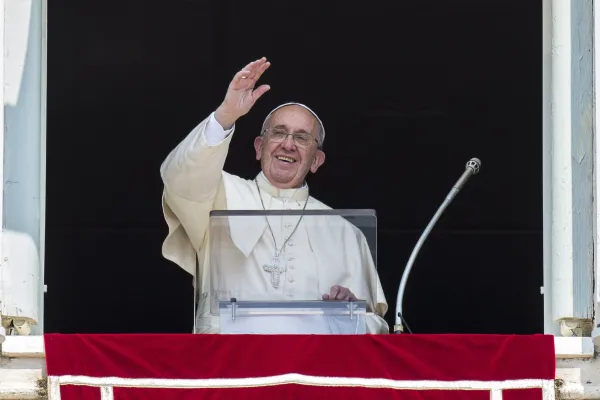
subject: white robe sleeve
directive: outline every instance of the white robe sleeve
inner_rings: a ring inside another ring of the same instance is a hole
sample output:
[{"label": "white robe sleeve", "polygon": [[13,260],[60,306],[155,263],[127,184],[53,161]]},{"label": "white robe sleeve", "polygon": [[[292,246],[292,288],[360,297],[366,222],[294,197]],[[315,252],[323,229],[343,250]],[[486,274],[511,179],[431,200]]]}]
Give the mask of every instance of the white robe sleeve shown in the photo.
[{"label": "white robe sleeve", "polygon": [[235,129],[235,124],[230,130],[224,130],[222,126],[218,122],[215,117],[214,111],[210,116],[207,122],[204,132],[205,139],[209,146],[217,146],[221,144],[231,133]]},{"label": "white robe sleeve", "polygon": [[[232,135],[225,132],[212,115],[203,121],[171,152],[161,167],[161,176],[167,191],[189,200],[198,201],[206,201],[213,197],[218,186]],[[210,138],[212,145],[207,141],[207,133]],[[228,132],[233,132],[233,128]],[[224,134],[224,137],[219,137]]]},{"label": "white robe sleeve", "polygon": [[[194,128],[189,134],[168,156],[161,166],[160,171],[164,186],[162,202],[164,216],[170,231],[163,243],[162,252],[164,257],[174,262],[191,274],[195,276],[196,254],[204,239],[209,223],[209,214],[213,207],[217,192],[222,185],[222,172],[234,128],[226,132],[211,115]],[[209,144],[208,137],[214,145]]]},{"label": "white robe sleeve", "polygon": [[385,319],[379,315],[375,314],[366,318],[366,329],[367,333],[372,334],[390,334],[389,326]]},{"label": "white robe sleeve", "polygon": [[361,252],[363,256],[364,277],[368,278],[370,290],[373,292],[370,301],[375,305],[374,308],[375,314],[366,318],[366,332],[372,334],[390,334],[389,326],[384,317],[388,310],[388,304],[375,266],[366,240],[361,233]]}]

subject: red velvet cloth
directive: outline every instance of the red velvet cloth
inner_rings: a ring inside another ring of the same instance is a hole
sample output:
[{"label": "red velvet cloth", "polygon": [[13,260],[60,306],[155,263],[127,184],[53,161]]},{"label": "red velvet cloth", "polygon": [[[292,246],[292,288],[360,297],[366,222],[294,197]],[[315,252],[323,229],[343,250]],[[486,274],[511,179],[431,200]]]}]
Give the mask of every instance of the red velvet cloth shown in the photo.
[{"label": "red velvet cloth", "polygon": [[[70,335],[50,334],[45,337],[48,376],[71,375],[97,377],[186,379],[267,377],[292,373],[322,377],[383,378],[396,381],[411,380],[452,381],[457,380],[496,381],[527,379],[555,379],[554,337],[543,335],[520,336],[486,335],[323,335]],[[294,398],[327,399],[339,397],[346,399],[489,399],[489,391],[413,391],[365,387],[330,387],[311,385],[284,384],[280,385],[245,388],[161,389],[114,388],[115,399],[245,399]],[[61,386],[62,400],[100,400],[99,388],[81,386]],[[541,391],[537,389],[504,391],[504,399],[541,399]]]}]

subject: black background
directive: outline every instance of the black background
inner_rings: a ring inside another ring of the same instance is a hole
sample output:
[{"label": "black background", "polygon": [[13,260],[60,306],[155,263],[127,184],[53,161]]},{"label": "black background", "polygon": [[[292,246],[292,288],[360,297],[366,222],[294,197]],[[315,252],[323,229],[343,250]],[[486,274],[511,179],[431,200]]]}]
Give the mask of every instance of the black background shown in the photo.
[{"label": "black background", "polygon": [[482,159],[482,173],[472,179],[446,212],[420,254],[409,283],[405,300],[405,315],[413,332],[535,333],[543,330],[542,263],[541,1],[444,0],[347,2],[343,1],[292,1],[172,0],[168,2],[133,0],[90,2],[59,0],[49,2],[47,206],[45,331],[50,332],[191,332],[192,290],[190,275],[161,257],[161,243],[167,233],[161,210],[160,164],[172,148],[220,103],[231,77],[248,62],[265,55],[273,64],[261,81],[273,87],[247,116],[238,122],[225,170],[250,179],[259,171],[251,143],[268,111],[282,102],[301,101],[318,112],[327,130],[325,166],[309,180],[312,195],[334,208],[374,208],[379,214],[379,271],[390,308],[387,318],[392,326],[397,287],[413,245],[471,156]]}]

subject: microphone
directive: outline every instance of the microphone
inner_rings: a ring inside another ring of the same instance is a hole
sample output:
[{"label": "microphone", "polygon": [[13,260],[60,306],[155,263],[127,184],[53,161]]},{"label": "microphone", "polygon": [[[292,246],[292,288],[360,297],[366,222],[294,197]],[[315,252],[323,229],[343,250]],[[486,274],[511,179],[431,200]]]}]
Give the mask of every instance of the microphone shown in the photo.
[{"label": "microphone", "polygon": [[481,161],[477,158],[472,158],[467,162],[465,171],[454,185],[420,237],[415,247],[412,252],[408,262],[404,270],[398,292],[396,307],[396,312],[394,330],[394,334],[399,334],[404,332],[405,325],[409,333],[412,333],[405,321],[402,312],[402,304],[407,281],[411,270],[420,249],[434,226],[441,216],[444,211],[464,186],[470,177],[478,173],[481,167]]}]

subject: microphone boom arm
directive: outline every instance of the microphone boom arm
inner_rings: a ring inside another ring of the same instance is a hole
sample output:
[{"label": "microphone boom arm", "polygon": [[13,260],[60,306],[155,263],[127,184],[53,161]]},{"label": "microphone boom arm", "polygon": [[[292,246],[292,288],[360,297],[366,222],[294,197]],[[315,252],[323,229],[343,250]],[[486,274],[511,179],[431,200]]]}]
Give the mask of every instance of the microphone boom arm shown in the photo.
[{"label": "microphone boom arm", "polygon": [[397,297],[394,333],[402,333],[404,329],[403,324],[403,319],[402,306],[404,294],[408,277],[420,250],[435,225],[445,210],[466,183],[470,176],[479,172],[481,165],[481,160],[474,158],[467,162],[465,171],[450,191],[421,235],[411,254],[403,273]]}]

